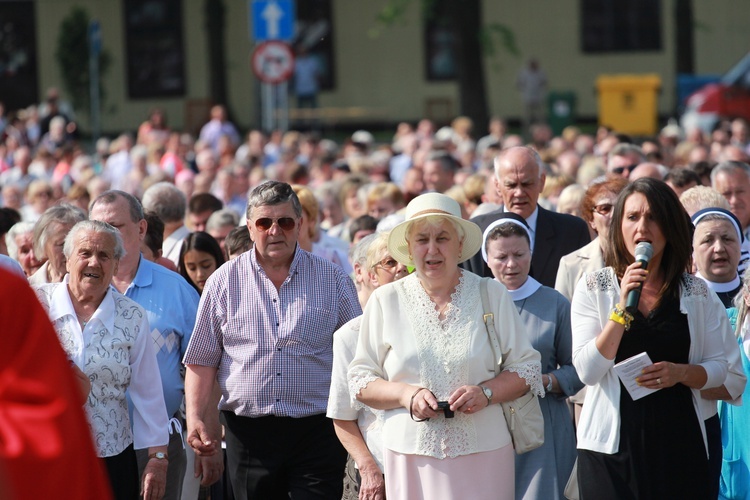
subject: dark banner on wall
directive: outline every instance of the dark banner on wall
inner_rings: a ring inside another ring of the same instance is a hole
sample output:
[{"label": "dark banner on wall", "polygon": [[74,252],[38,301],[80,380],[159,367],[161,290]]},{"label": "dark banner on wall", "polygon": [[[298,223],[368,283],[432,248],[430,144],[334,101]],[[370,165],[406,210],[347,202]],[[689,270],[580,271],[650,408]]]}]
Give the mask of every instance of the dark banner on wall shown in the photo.
[{"label": "dark banner on wall", "polygon": [[131,99],[165,97],[180,97],[184,95],[186,87],[185,74],[185,63],[182,28],[182,0],[124,0],[124,9],[126,40],[128,95]]}]

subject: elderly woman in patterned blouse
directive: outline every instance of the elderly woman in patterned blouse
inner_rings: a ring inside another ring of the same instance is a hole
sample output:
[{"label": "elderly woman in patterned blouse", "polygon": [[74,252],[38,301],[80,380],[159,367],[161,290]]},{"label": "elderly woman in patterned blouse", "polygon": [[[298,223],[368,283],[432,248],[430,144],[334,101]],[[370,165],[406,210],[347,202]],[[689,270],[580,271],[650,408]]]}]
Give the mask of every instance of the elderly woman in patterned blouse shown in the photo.
[{"label": "elderly woman in patterned blouse", "polygon": [[[37,294],[54,325],[62,345],[73,364],[87,375],[91,382],[91,389],[85,406],[93,432],[98,455],[104,459],[116,499],[135,499],[139,495],[138,475],[134,448],[148,448],[151,459],[145,471],[141,490],[145,499],[161,499],[165,489],[167,465],[168,420],[160,382],[155,353],[151,346],[148,322],[142,308],[109,285],[124,252],[122,240],[118,231],[108,224],[97,221],[81,221],[74,226],[65,238],[63,249],[68,273],[61,283],[45,284],[36,288]],[[135,408],[133,432],[129,421],[125,390],[130,391]]]},{"label": "elderly woman in patterned blouse", "polygon": [[[481,248],[482,236],[479,226],[463,219],[457,202],[442,194],[431,193],[418,196],[406,208],[406,220],[394,228],[389,235],[388,252],[400,263],[417,268],[410,276],[378,288],[368,301],[363,317],[355,356],[348,373],[350,392],[361,402],[373,408],[386,410],[383,429],[386,493],[388,500],[426,498],[514,499],[514,454],[510,434],[499,403],[518,398],[530,390],[541,395],[540,354],[532,348],[511,297],[499,282],[488,282],[489,301],[503,356],[500,375],[495,375],[496,363],[483,320],[484,313],[480,291],[481,277],[459,269],[458,264],[472,256]],[[446,404],[454,415],[442,409]]]}]

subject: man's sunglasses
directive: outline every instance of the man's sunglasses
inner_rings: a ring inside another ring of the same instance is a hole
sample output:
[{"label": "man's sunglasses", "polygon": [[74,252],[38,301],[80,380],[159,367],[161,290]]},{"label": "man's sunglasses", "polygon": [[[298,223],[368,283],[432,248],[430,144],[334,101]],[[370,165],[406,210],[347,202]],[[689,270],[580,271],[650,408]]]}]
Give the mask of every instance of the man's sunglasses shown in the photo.
[{"label": "man's sunglasses", "polygon": [[617,167],[612,169],[611,172],[618,175],[622,175],[627,169],[628,174],[639,165],[635,163],[633,164],[621,167]]},{"label": "man's sunglasses", "polygon": [[272,226],[275,222],[283,231],[290,231],[295,228],[296,222],[294,218],[289,217],[273,218],[263,217],[255,220],[255,226],[258,230],[263,231],[268,231]]}]

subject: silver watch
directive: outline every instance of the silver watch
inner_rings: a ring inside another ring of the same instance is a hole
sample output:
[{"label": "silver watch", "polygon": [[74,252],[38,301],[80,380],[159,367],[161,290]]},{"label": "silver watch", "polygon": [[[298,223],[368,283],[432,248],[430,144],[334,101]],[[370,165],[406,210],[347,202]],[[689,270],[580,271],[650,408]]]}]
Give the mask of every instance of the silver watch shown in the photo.
[{"label": "silver watch", "polygon": [[488,405],[492,404],[493,391],[488,387],[483,385],[478,386],[481,388],[488,402]]}]

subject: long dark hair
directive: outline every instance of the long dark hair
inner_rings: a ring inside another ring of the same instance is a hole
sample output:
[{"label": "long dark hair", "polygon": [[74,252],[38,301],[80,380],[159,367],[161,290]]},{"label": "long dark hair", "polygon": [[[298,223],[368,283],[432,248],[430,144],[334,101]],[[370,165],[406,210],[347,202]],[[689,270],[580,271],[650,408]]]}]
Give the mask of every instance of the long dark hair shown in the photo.
[{"label": "long dark hair", "polygon": [[184,258],[186,253],[191,250],[195,250],[207,253],[213,256],[216,262],[217,269],[225,262],[225,258],[218,242],[209,234],[205,232],[200,231],[189,234],[183,241],[179,255],[178,266],[179,274],[201,294],[201,292],[189,276],[184,263]]},{"label": "long dark hair", "polygon": [[693,227],[690,218],[672,189],[664,181],[648,178],[642,178],[635,181],[620,192],[614,208],[611,227],[615,229],[609,232],[610,243],[605,254],[606,265],[613,267],[619,279],[621,279],[627,267],[634,262],[634,257],[627,250],[621,230],[624,214],[624,206],[627,199],[634,193],[641,193],[648,202],[651,214],[664,235],[666,242],[662,257],[661,264],[665,277],[664,284],[659,292],[660,296],[679,298],[679,289],[683,273],[690,271],[692,248]]}]

